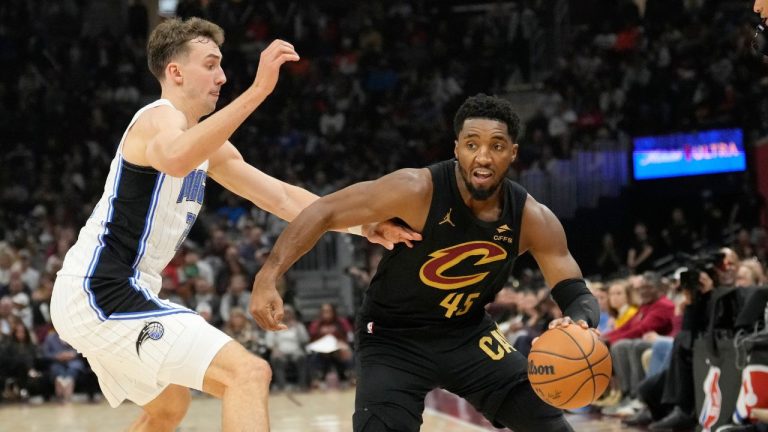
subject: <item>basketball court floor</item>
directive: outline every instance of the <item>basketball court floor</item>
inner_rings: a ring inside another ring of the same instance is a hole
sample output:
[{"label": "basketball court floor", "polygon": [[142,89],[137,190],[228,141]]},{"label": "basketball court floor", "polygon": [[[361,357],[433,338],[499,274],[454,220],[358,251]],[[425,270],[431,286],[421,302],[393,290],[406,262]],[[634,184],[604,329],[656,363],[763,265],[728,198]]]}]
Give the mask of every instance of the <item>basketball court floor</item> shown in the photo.
[{"label": "basketball court floor", "polygon": [[[86,432],[123,431],[139,413],[139,408],[127,402],[116,409],[111,409],[106,401],[96,403],[75,402],[65,405],[53,402],[39,405],[25,404],[12,404],[0,405],[0,432]],[[270,404],[272,432],[346,432],[352,430],[351,419],[354,403],[354,389],[315,391],[308,393],[286,393],[272,394]],[[424,416],[423,432],[494,431],[485,421],[478,421],[474,412],[448,395],[437,397],[431,394]],[[220,401],[203,396],[194,397],[187,416],[178,432],[208,432],[220,430]],[[570,414],[569,419],[578,432],[598,432],[639,431],[639,429],[626,428],[616,419]]]}]

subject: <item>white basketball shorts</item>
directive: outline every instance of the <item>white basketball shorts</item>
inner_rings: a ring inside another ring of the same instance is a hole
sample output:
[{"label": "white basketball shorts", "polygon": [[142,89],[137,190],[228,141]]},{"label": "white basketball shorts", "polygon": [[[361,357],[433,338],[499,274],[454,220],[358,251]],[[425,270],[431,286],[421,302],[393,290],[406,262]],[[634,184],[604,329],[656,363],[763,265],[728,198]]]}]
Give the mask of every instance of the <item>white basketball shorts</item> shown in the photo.
[{"label": "white basketball shorts", "polygon": [[146,291],[141,293],[150,303],[161,306],[151,311],[132,312],[123,310],[100,319],[94,299],[84,287],[84,279],[59,275],[55,281],[51,302],[51,317],[53,325],[63,339],[85,356],[98,378],[101,390],[112,407],[118,407],[126,398],[141,406],[151,402],[170,384],[176,384],[202,391],[204,375],[215,355],[231,338],[223,332],[212,326],[196,313],[179,305],[157,298],[156,294]]}]

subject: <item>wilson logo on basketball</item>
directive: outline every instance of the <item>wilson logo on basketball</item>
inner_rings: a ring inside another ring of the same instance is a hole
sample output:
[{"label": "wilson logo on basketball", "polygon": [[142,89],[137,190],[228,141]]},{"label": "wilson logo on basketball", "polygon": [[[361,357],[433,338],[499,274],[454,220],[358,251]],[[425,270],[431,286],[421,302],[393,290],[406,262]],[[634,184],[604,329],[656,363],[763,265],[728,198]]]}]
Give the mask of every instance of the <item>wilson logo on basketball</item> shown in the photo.
[{"label": "wilson logo on basketball", "polygon": [[528,375],[555,375],[555,369],[553,365],[537,365],[532,361],[530,361],[528,367]]},{"label": "wilson logo on basketball", "polygon": [[423,264],[420,270],[420,278],[423,283],[429,286],[443,290],[454,290],[475,284],[483,280],[489,273],[488,271],[462,276],[447,276],[446,272],[466,259],[476,256],[482,256],[473,266],[480,266],[504,259],[508,256],[505,249],[493,243],[482,241],[473,241],[459,244],[433,252],[429,256],[433,258]]}]

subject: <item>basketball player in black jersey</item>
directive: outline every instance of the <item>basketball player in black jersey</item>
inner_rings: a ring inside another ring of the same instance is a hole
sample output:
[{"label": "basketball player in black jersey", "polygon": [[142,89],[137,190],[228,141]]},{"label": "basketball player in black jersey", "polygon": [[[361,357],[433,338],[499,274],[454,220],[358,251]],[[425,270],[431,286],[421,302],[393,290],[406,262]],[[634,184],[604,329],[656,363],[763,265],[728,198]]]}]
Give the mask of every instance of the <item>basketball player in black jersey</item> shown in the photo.
[{"label": "basketball player in black jersey", "polygon": [[398,217],[410,228],[422,234],[423,240],[411,248],[401,245],[385,254],[372,280],[358,317],[357,334],[358,384],[353,422],[355,431],[418,431],[421,425],[425,394],[440,386],[468,400],[493,423],[517,431],[572,431],[561,411],[546,404],[536,396],[527,381],[526,359],[512,348],[485,311],[485,305],[492,301],[507,279],[518,254],[531,251],[565,317],[550,323],[550,327],[575,323],[594,328],[599,318],[599,305],[585,285],[579,268],[568,250],[563,228],[552,212],[505,176],[518,151],[519,120],[508,101],[480,94],[467,99],[455,115],[455,158],[423,169],[402,169],[374,181],[355,184],[314,202],[297,217],[280,236],[268,260],[255,279],[250,309],[260,326],[273,331],[282,328],[282,302],[275,288],[275,281],[329,229]]}]

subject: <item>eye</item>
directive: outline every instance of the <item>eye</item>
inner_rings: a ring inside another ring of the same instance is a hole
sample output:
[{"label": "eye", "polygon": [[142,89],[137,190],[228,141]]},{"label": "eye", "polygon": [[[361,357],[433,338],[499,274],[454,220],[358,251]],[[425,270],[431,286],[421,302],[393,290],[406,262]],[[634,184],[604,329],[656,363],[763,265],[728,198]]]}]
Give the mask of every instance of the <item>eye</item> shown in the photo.
[{"label": "eye", "polygon": [[469,149],[474,149],[478,146],[475,143],[470,141],[466,143],[466,147]]}]

